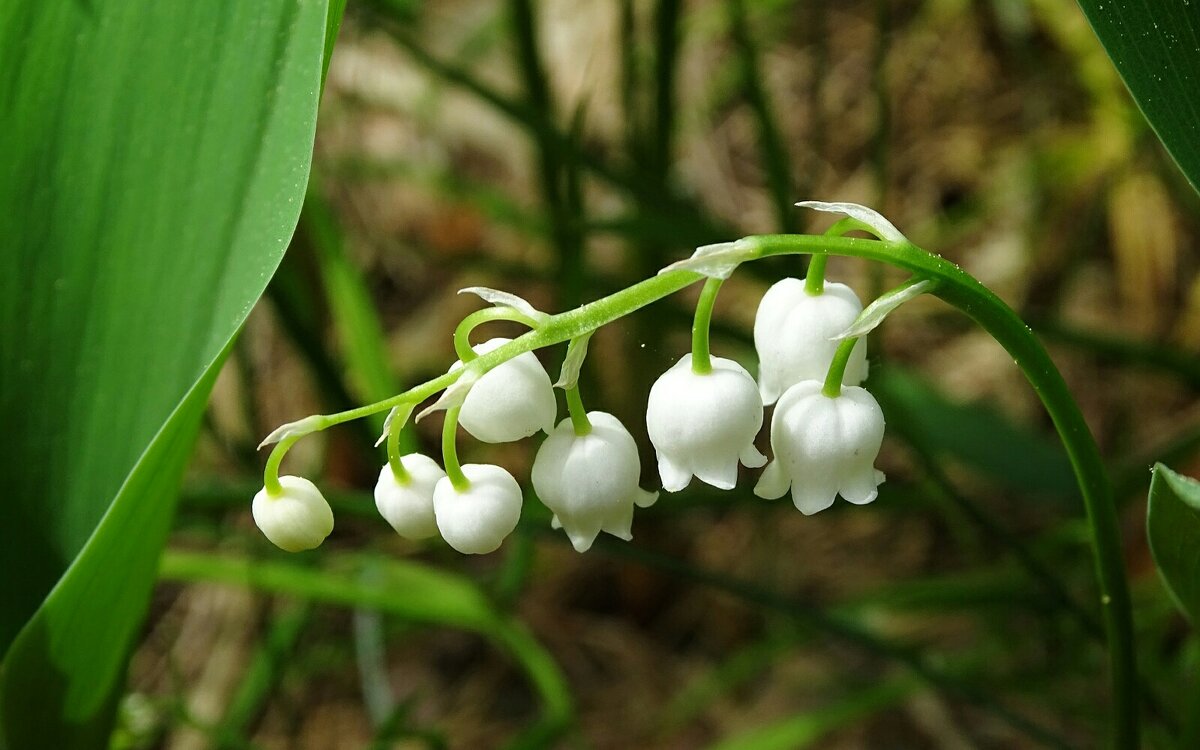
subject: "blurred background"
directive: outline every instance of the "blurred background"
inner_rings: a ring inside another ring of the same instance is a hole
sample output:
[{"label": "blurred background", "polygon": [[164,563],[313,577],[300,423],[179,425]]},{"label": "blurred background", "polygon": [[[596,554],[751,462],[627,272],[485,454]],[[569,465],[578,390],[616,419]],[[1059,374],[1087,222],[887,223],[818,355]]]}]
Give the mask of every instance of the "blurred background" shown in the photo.
[{"label": "blurred background", "polygon": [[[358,0],[349,3],[323,95],[311,186],[294,242],[217,383],[122,708],[118,746],[182,748],[801,747],[1003,748],[1096,745],[1107,719],[1106,669],[1082,508],[1069,467],[1039,402],[1005,352],[959,313],[930,298],[906,305],[870,338],[871,389],[886,410],[889,430],[879,465],[889,476],[876,503],[803,517],[787,502],[755,499],[749,474],[732,493],[693,486],[636,515],[631,545],[607,538],[579,556],[530,493],[520,528],[494,555],[464,558],[439,542],[405,542],[375,514],[370,492],[385,456],[371,446],[382,422],[366,420],[305,439],[291,451],[284,469],[317,480],[334,504],[338,528],[318,552],[286,556],[257,533],[248,512],[265,457],[254,446],[279,423],[380,399],[443,372],[454,359],[451,331],[480,301],[455,292],[473,284],[512,291],[555,313],[615,291],[706,244],[754,233],[822,231],[831,220],[791,206],[799,199],[863,202],[883,212],[914,242],[961,265],[1015,307],[1047,344],[1086,414],[1117,485],[1135,599],[1151,744],[1178,714],[1179,690],[1200,661],[1155,574],[1144,540],[1145,491],[1154,459],[1194,475],[1200,468],[1200,286],[1196,279],[1200,203],[1136,110],[1077,6],[1067,0],[626,0],[616,1]],[[688,349],[693,288],[605,328],[594,337],[581,384],[587,406],[618,415],[641,443],[645,487],[658,486],[643,422],[649,384]],[[757,371],[750,333],[758,300],[773,280],[803,273],[803,260],[788,257],[743,267],[721,291],[714,322],[713,351]],[[462,460],[501,463],[525,484],[538,439],[488,446],[461,436]],[[896,270],[833,258],[828,277],[851,284],[865,300],[904,279]],[[437,455],[439,418],[408,428],[407,448]],[[539,352],[554,374],[566,347]],[[514,334],[501,322],[476,336]]]}]

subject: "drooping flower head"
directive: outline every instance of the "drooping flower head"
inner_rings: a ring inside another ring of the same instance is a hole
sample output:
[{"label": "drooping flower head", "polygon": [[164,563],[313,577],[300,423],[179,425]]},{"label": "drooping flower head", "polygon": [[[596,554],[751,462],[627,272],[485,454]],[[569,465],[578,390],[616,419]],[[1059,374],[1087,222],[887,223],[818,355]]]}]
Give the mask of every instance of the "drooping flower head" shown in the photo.
[{"label": "drooping flower head", "polygon": [[[493,443],[510,442],[531,436],[540,430],[548,432],[553,429],[557,412],[557,404],[548,374],[532,352],[525,352],[485,373],[471,387],[462,405],[459,422],[473,437],[484,442]],[[485,354],[511,341],[505,338],[494,338],[471,348],[478,354]],[[451,370],[462,367],[461,361],[456,361]]]},{"label": "drooping flower head", "polygon": [[680,491],[688,485],[693,475],[718,489],[731,489],[736,485],[738,460],[751,469],[762,465],[767,460],[752,444],[762,424],[763,408],[757,386],[746,370],[732,360],[716,357],[711,358],[711,372],[701,375],[692,371],[692,354],[687,354],[657,380],[651,388],[647,408],[647,426],[649,437],[656,450],[662,487],[669,492]]},{"label": "drooping flower head", "polygon": [[[862,305],[855,293],[847,285],[826,281],[822,294],[812,295],[806,291],[804,279],[786,278],[772,285],[761,300],[755,319],[754,339],[760,362],[759,382],[763,403],[770,406],[788,387],[804,380],[824,380],[838,343],[831,339],[846,330],[862,312]],[[863,338],[853,350],[843,381],[846,385],[858,385],[867,376],[866,345]]]},{"label": "drooping flower head", "polygon": [[850,503],[865,504],[877,498],[877,488],[885,476],[873,467],[884,436],[884,416],[876,400],[864,388],[844,385],[839,396],[831,397],[822,393],[823,383],[815,381],[804,381],[789,388],[779,400],[772,420],[771,441],[774,457],[764,471],[754,491],[760,497],[776,499],[791,491],[795,507],[807,516],[830,507],[839,493]]},{"label": "drooping flower head", "polygon": [[400,536],[414,540],[429,538],[438,533],[433,506],[433,495],[436,484],[447,475],[432,458],[416,453],[403,456],[400,461],[408,475],[408,482],[398,482],[390,465],[385,464],[382,468],[374,492],[376,506],[380,513]]},{"label": "drooping flower head", "polygon": [[332,531],[334,520],[331,508],[317,487],[307,479],[294,476],[280,476],[279,481],[283,493],[273,496],[264,488],[255,495],[252,502],[252,513],[255,523],[266,537],[277,546],[288,552],[297,552],[317,548]]},{"label": "drooping flower head", "polygon": [[592,429],[587,435],[577,436],[571,419],[563,419],[538,450],[532,469],[532,484],[541,501],[555,513],[555,521],[568,535],[575,549],[580,552],[588,550],[601,530],[629,541],[634,506],[647,507],[657,500],[657,494],[642,490],[639,486],[640,464],[635,441],[626,428],[611,414],[595,411],[587,413]]},{"label": "drooping flower head", "polygon": [[522,510],[522,494],[519,486],[511,474],[499,466],[484,464],[467,464],[460,467],[471,485],[462,491],[457,490],[447,476],[439,480],[433,492],[433,506],[437,527],[445,541],[454,549],[465,554],[484,554],[496,550],[517,525]]}]

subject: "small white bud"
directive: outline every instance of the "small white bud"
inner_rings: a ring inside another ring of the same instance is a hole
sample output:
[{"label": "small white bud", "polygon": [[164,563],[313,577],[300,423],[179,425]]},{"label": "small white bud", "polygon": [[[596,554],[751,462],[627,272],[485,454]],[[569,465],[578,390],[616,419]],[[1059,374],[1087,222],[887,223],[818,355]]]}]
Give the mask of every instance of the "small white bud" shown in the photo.
[{"label": "small white bud", "polygon": [[471,486],[459,493],[447,476],[438,481],[433,493],[433,504],[437,526],[442,536],[451,547],[464,554],[484,554],[496,550],[517,525],[522,507],[522,493],[516,481],[505,469],[495,465],[468,464],[461,467]]},{"label": "small white bud", "polygon": [[763,408],[758,389],[750,375],[735,361],[717,357],[711,357],[712,372],[698,375],[692,371],[692,354],[687,354],[655,382],[650,391],[647,408],[647,426],[649,437],[657,452],[659,472],[663,487],[667,492],[675,492],[687,487],[693,475],[718,489],[731,489],[736,485],[738,460],[751,469],[761,466],[767,461],[752,443],[763,422]]},{"label": "small white bud", "polygon": [[386,464],[382,467],[374,493],[377,509],[399,535],[408,539],[419,540],[435,536],[438,532],[433,509],[433,496],[435,485],[447,475],[434,460],[424,455],[415,453],[404,456],[399,460],[408,474],[408,483],[399,483],[390,465]]},{"label": "small white bud", "polygon": [[[861,301],[849,287],[841,283],[825,282],[823,294],[813,296],[806,292],[804,279],[786,278],[771,286],[761,300],[755,319],[754,340],[760,361],[759,384],[762,400],[765,405],[771,405],[792,385],[805,380],[824,380],[838,345],[835,338],[853,324],[862,311]],[[852,352],[842,381],[847,384],[856,386],[867,377],[866,342],[861,339]]]},{"label": "small white bud", "polygon": [[[532,352],[525,352],[485,372],[470,388],[462,405],[458,421],[474,438],[487,443],[510,442],[531,436],[540,430],[548,432],[553,429],[557,412],[557,404],[549,376]],[[505,338],[494,338],[471,348],[481,356],[511,341]],[[462,367],[461,361],[457,361],[451,369]]]},{"label": "small white bud", "polygon": [[332,531],[334,520],[331,508],[317,487],[307,479],[294,476],[282,476],[278,479],[284,492],[275,496],[270,495],[265,488],[256,493],[252,503],[252,513],[255,523],[270,541],[285,551],[296,552],[317,548]]},{"label": "small white bud", "polygon": [[589,548],[602,530],[627,541],[632,538],[631,529],[634,506],[647,507],[657,499],[657,493],[646,492],[639,487],[640,465],[635,440],[617,418],[607,413],[594,411],[587,414],[593,429],[585,436],[576,436],[571,419],[564,419],[539,448],[531,472],[532,484],[540,499],[555,515],[552,524],[566,532],[576,550],[582,553]]},{"label": "small white bud", "polygon": [[875,398],[862,387],[843,387],[839,396],[830,398],[822,392],[823,382],[804,381],[788,389],[777,404],[772,421],[771,440],[774,458],[763,473],[754,491],[756,495],[770,499],[782,497],[790,488],[796,508],[807,516],[830,507],[838,494],[853,504],[868,504],[877,497],[877,488],[885,476],[873,467],[884,436],[884,416]]}]

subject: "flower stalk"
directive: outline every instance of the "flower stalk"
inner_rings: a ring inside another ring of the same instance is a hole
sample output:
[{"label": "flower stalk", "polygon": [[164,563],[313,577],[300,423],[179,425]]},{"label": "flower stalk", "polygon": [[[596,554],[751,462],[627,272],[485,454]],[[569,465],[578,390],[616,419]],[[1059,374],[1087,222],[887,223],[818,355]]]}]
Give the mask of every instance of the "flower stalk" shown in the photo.
[{"label": "flower stalk", "polygon": [[[748,249],[746,260],[782,255],[811,254],[816,262],[828,255],[855,257],[890,264],[936,282],[930,293],[964,312],[982,327],[1012,356],[1048,411],[1071,462],[1082,495],[1092,539],[1092,550],[1108,643],[1113,704],[1113,746],[1125,748],[1138,746],[1138,689],[1130,599],[1116,511],[1103,462],[1083,416],[1048,353],[1016,313],[997,296],[956,265],[901,239],[863,239],[840,236],[760,235],[741,240]],[[537,328],[477,358],[476,364],[485,371],[525,352],[575,339],[705,278],[693,270],[669,270],[611,295],[538,322]],[[460,368],[378,403],[324,416],[315,423],[318,430],[383,411],[405,402],[418,403],[453,384],[463,374]],[[720,282],[708,281],[702,303],[708,298],[709,309],[702,313],[698,308],[693,344],[696,357],[708,354],[707,331],[713,297]],[[278,442],[268,459],[263,482],[268,493],[280,493],[278,469],[284,455],[299,435]],[[458,465],[453,445],[456,412],[450,410],[442,444],[450,443],[445,467],[456,487],[468,484]],[[862,229],[876,233],[870,226],[853,219],[837,223],[843,230]],[[496,312],[475,320],[498,319]]]}]

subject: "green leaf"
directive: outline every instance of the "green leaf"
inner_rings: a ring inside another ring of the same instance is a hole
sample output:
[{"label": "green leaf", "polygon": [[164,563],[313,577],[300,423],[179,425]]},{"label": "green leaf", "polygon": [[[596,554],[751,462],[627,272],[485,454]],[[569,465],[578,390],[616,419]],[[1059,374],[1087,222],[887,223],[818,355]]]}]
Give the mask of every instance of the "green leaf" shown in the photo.
[{"label": "green leaf", "polygon": [[11,572],[0,589],[0,651],[7,650],[0,686],[0,744],[18,747],[92,748],[104,744],[116,691],[153,582],[154,563],[169,527],[175,494],[209,390],[230,343],[280,259],[293,232],[307,181],[321,72],[326,12],[325,0],[280,0],[166,3],[149,0],[5,3],[0,11],[0,128],[5,145],[0,201],[0,419],[8,433],[0,463],[6,486],[0,509],[0,569]]},{"label": "green leaf", "polygon": [[1177,473],[1160,463],[1154,466],[1150,488],[1147,521],[1147,531],[1151,551],[1161,576],[1180,609],[1194,624],[1200,621],[1200,482]]},{"label": "green leaf", "polygon": [[1200,3],[1183,0],[1143,0],[1139,2],[1123,2],[1119,0],[1078,0],[1092,27],[1147,120],[1194,188],[1200,189]]}]

